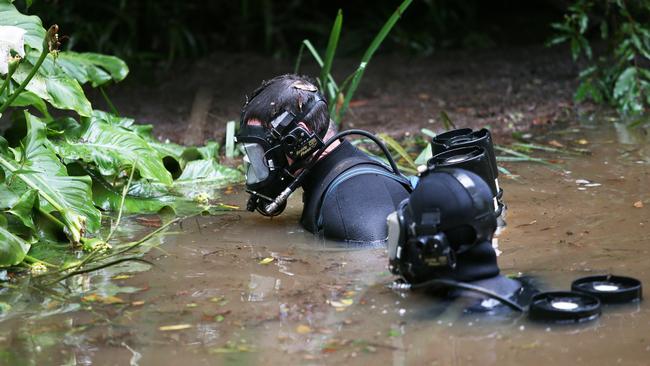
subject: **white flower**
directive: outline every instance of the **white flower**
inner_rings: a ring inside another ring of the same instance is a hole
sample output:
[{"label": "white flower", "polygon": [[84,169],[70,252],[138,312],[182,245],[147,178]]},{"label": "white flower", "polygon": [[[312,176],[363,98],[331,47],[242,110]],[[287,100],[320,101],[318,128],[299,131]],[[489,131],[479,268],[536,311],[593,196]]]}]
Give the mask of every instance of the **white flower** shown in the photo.
[{"label": "white flower", "polygon": [[24,44],[24,36],[27,32],[23,29],[15,26],[0,26],[0,75],[8,74],[9,63],[11,60],[11,50],[13,50],[21,57],[25,57]]}]

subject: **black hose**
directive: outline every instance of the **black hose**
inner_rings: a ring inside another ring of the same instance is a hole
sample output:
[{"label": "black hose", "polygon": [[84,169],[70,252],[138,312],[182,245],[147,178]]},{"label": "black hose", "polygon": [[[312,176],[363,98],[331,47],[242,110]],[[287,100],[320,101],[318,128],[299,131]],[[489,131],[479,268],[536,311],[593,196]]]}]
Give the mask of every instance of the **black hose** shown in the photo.
[{"label": "black hose", "polygon": [[523,307],[515,302],[495,292],[485,288],[464,282],[446,279],[434,279],[413,285],[410,286],[414,289],[435,285],[446,286],[476,292],[497,300],[514,310],[522,313],[525,311]]},{"label": "black hose", "polygon": [[318,159],[331,144],[345,136],[352,135],[361,135],[366,137],[372,140],[381,149],[383,153],[386,157],[392,169],[396,175],[401,176],[402,175],[397,166],[386,146],[384,145],[382,141],[372,134],[366,131],[357,129],[352,129],[344,131],[338,133],[328,140],[321,149],[314,157],[313,162],[317,161]]},{"label": "black hose", "polygon": [[299,187],[302,182],[302,180],[309,172],[318,161],[320,157],[330,145],[339,140],[343,137],[354,134],[364,136],[376,143],[386,157],[394,173],[398,176],[403,176],[392,157],[386,146],[376,137],[367,131],[354,129],[343,131],[338,133],[324,143],[323,147],[314,155],[304,169],[288,187],[293,191]]},{"label": "black hose", "polygon": [[[387,159],[395,175],[403,177],[386,146],[376,137],[372,134],[366,131],[357,129],[343,131],[338,133],[324,143],[323,147],[315,153],[303,169],[287,187],[283,192],[288,191],[284,202],[286,206],[286,197],[296,190],[302,183],[302,181],[315,165],[327,148],[335,142],[346,136],[354,134],[364,136],[372,140],[380,148]],[[257,210],[264,215],[270,217],[279,215],[283,210],[266,210],[260,211],[259,205]],[[274,205],[279,205],[283,202],[279,195],[272,203]]]}]

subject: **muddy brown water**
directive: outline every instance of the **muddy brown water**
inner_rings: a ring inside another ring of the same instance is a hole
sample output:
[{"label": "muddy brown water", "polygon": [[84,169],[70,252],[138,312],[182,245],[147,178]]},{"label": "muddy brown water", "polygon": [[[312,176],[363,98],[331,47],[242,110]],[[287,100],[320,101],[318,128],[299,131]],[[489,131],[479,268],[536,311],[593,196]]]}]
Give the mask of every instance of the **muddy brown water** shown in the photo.
[{"label": "muddy brown water", "polygon": [[[650,365],[650,302],[605,307],[601,319],[581,325],[532,324],[526,317],[513,314],[492,317],[463,314],[456,305],[446,306],[426,294],[394,292],[386,287],[394,278],[386,271],[387,257],[384,249],[350,249],[317,239],[297,225],[301,207],[299,197],[294,197],[284,215],[270,220],[245,212],[230,212],[223,215],[186,220],[157,241],[161,245],[145,255],[156,264],[147,271],[128,274],[129,268],[116,268],[77,279],[75,293],[67,300],[32,294],[16,301],[13,310],[0,323],[0,360],[13,365],[169,365],[270,364],[514,365],[529,364]],[[580,276],[610,273],[633,276],[650,285],[650,176],[650,145],[645,131],[585,123],[544,137],[571,146],[591,149],[591,156],[555,156],[563,164],[559,170],[532,164],[505,164],[519,179],[501,179],[508,208],[507,227],[498,237],[499,261],[504,274],[524,274],[537,278],[543,289],[568,289],[572,280]],[[239,192],[223,196],[226,202],[244,205],[246,195]],[[81,302],[80,296],[100,296],[100,300]]]}]

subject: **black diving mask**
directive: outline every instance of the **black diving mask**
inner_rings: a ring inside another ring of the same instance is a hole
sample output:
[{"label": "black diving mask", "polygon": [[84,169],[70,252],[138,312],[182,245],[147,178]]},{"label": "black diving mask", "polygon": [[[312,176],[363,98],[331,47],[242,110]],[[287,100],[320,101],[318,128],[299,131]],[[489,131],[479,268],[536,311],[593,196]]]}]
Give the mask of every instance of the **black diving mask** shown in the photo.
[{"label": "black diving mask", "polygon": [[245,124],[243,120],[236,138],[238,143],[242,143],[245,151],[244,161],[246,166],[246,188],[251,195],[247,207],[250,212],[256,210],[266,216],[274,216],[279,214],[284,210],[286,203],[272,210],[266,208],[296,179],[295,174],[315,152],[322,148],[324,144],[320,135],[308,129],[299,123],[305,118],[319,102],[324,102],[322,98],[318,97],[303,107],[303,112],[297,115],[284,109],[274,117],[268,126]]}]

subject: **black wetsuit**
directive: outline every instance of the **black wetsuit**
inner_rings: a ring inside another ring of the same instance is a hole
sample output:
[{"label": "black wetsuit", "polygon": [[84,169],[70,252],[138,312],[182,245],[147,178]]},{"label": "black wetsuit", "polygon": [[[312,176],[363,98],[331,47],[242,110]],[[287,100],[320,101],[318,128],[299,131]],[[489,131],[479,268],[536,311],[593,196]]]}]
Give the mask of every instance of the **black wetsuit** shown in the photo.
[{"label": "black wetsuit", "polygon": [[[315,165],[312,171],[306,178],[302,186],[304,190],[303,197],[304,207],[301,220],[303,227],[314,234],[321,233],[328,239],[351,243],[380,245],[385,243],[387,236],[386,218],[391,212],[395,211],[401,201],[408,197],[411,190],[407,180],[395,177],[390,170],[353,146],[347,141],[343,141],[340,145]],[[342,178],[350,175],[348,179]]]}]

